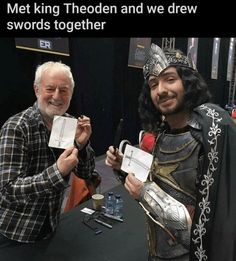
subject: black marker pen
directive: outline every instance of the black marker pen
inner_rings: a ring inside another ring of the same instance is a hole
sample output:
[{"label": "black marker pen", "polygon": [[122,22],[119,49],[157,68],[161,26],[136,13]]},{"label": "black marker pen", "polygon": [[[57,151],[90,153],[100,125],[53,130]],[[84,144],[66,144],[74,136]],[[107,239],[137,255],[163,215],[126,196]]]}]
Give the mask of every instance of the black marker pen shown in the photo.
[{"label": "black marker pen", "polygon": [[123,124],[123,119],[121,118],[119,122],[118,127],[117,127],[114,139],[114,145],[113,143],[114,153],[115,153],[117,148],[119,148],[119,144],[121,140],[122,136]]}]

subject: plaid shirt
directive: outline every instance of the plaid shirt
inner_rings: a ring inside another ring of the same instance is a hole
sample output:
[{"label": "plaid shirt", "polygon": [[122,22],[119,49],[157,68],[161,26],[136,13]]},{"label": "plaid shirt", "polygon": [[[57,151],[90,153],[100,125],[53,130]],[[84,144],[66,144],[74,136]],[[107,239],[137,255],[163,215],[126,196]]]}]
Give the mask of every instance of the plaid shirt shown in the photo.
[{"label": "plaid shirt", "polygon": [[[64,189],[68,186],[68,182],[62,177],[57,167],[56,162],[57,158],[54,152],[48,145],[50,133],[45,126],[36,103],[33,106],[20,113],[10,118],[3,126],[0,132],[0,233],[11,239],[22,242],[36,242],[43,224],[46,218],[49,218],[49,222],[51,227],[51,232],[55,230],[59,221]],[[77,168],[77,175],[83,178],[89,178],[95,167],[94,152],[89,144],[78,154],[83,155],[82,159],[79,155],[79,162]]]}]

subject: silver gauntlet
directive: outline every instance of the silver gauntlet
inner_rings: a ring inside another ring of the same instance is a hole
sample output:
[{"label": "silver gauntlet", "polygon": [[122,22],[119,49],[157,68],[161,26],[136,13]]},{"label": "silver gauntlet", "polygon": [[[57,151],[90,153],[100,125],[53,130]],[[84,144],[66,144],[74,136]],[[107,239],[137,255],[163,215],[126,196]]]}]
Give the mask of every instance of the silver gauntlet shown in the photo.
[{"label": "silver gauntlet", "polygon": [[172,238],[172,239],[176,240],[176,235],[178,234],[180,238],[178,240],[182,241],[183,244],[186,244],[190,237],[190,231],[192,223],[189,213],[185,206],[181,203],[169,195],[164,191],[155,183],[151,182],[152,183],[145,183],[141,195],[141,200],[140,204],[144,209],[146,213],[153,221],[164,229]]}]

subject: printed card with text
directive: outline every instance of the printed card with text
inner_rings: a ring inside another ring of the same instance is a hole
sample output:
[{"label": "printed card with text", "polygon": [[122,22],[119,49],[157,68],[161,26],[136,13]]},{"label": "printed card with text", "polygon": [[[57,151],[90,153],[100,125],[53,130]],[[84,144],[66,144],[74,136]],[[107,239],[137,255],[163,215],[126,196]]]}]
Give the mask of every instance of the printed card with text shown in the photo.
[{"label": "printed card with text", "polygon": [[66,117],[60,116],[54,116],[53,124],[50,137],[49,143],[49,147],[53,147],[58,148],[65,149],[74,145],[74,142],[77,124],[77,119],[73,118]]},{"label": "printed card with text", "polygon": [[133,173],[137,179],[138,179],[143,182],[145,182],[148,176],[153,160],[153,155],[133,146],[127,144],[125,150],[121,167],[121,170],[125,171],[127,173]]}]

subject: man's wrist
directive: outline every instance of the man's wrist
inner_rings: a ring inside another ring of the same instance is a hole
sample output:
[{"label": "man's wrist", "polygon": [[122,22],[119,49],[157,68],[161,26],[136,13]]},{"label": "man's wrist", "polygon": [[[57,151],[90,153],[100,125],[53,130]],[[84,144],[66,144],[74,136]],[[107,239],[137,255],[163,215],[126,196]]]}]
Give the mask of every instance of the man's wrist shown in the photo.
[{"label": "man's wrist", "polygon": [[84,146],[80,143],[75,140],[75,144],[77,148],[79,151],[83,149]]},{"label": "man's wrist", "polygon": [[87,145],[89,141],[88,141],[84,144],[82,144],[78,142],[75,140],[75,144],[78,150],[80,151],[84,149]]}]

